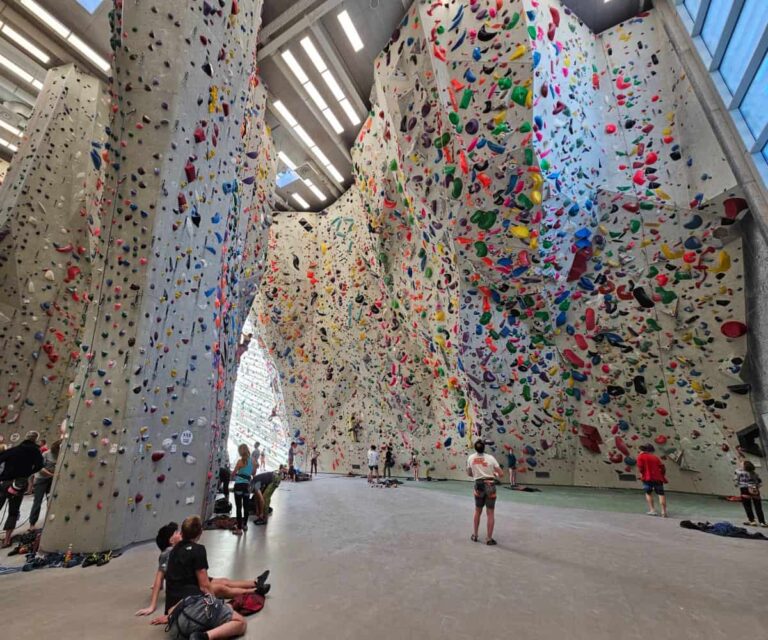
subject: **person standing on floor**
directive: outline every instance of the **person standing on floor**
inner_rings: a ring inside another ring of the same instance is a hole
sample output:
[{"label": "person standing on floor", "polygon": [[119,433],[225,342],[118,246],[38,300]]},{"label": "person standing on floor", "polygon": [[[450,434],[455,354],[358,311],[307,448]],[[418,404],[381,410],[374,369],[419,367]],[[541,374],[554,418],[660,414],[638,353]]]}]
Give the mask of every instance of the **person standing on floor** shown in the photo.
[{"label": "person standing on floor", "polygon": [[240,457],[234,468],[234,484],[233,491],[235,500],[237,525],[234,531],[235,535],[241,535],[247,528],[249,513],[250,491],[251,481],[254,474],[253,462],[247,445],[241,444],[238,449],[238,452]]},{"label": "person standing on floor", "polygon": [[[761,527],[767,527],[762,506],[762,500],[760,492],[762,481],[760,477],[755,471],[755,465],[750,461],[744,459],[741,463],[741,469],[736,471],[736,478],[741,497],[741,501],[748,519],[744,524],[750,526],[758,526],[758,521]],[[757,516],[757,522],[755,519],[755,513]]]},{"label": "person standing on floor", "polygon": [[392,469],[394,466],[394,456],[392,448],[392,445],[387,445],[385,448],[384,475],[385,479],[386,477],[391,478],[392,476]]},{"label": "person standing on floor", "polygon": [[49,495],[52,486],[54,473],[62,442],[60,439],[52,444],[50,449],[43,454],[44,460],[44,466],[35,476],[33,486],[34,499],[29,518],[29,530],[32,531],[36,530],[36,525],[39,518],[42,504],[44,498]]},{"label": "person standing on floor", "polygon": [[317,464],[319,456],[319,451],[316,444],[313,444],[311,451],[310,475],[317,475]]},{"label": "person standing on floor", "polygon": [[413,479],[418,482],[420,480],[419,475],[419,464],[418,451],[412,450],[410,461],[410,466],[413,473]]},{"label": "person standing on floor", "polygon": [[654,454],[655,448],[651,443],[640,446],[641,453],[637,457],[637,468],[640,473],[648,509],[648,515],[654,516],[658,515],[655,507],[653,495],[654,492],[658,495],[662,517],[666,518],[668,516],[666,499],[664,485],[667,481],[665,474],[666,469],[660,458]]},{"label": "person standing on floor", "polygon": [[471,540],[477,542],[479,526],[483,508],[486,507],[487,531],[486,545],[497,545],[493,535],[495,523],[496,478],[503,478],[503,472],[498,462],[492,455],[485,453],[485,443],[481,440],[477,440],[474,445],[475,453],[469,456],[467,462],[467,473],[474,481],[475,510],[473,524],[473,533]]},{"label": "person standing on floor", "polygon": [[515,455],[511,449],[507,453],[507,459],[509,479],[509,483],[510,487],[516,487],[516,472],[517,460]]},{"label": "person standing on floor", "polygon": [[253,451],[251,455],[252,461],[253,461],[254,473],[258,473],[260,466],[261,450],[261,446],[260,442],[255,442]]},{"label": "person standing on floor", "polygon": [[288,477],[295,482],[296,478],[295,459],[297,451],[297,443],[292,441],[288,453]]},{"label": "person standing on floor", "polygon": [[369,474],[368,475],[368,482],[372,483],[375,479],[378,483],[379,475],[379,453],[376,449],[376,446],[372,444],[367,454]]},{"label": "person standing on floor", "polygon": [[44,467],[44,458],[38,446],[39,433],[35,431],[29,431],[21,443],[0,453],[0,513],[8,502],[8,513],[4,527],[5,534],[1,548],[6,548],[10,546],[12,537],[20,516],[21,505],[29,484],[29,478]]}]

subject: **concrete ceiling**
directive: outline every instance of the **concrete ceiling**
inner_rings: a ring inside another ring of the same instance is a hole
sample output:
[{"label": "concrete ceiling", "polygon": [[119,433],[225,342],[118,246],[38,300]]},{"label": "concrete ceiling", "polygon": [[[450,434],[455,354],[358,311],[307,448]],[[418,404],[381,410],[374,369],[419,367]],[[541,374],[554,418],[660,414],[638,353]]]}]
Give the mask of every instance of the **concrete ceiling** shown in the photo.
[{"label": "concrete ceiling", "polygon": [[[349,151],[362,124],[352,125],[300,43],[304,37],[310,38],[363,122],[370,107],[370,95],[373,82],[373,63],[413,0],[297,0],[291,3],[280,0],[265,0],[259,56],[262,76],[272,99],[283,103],[344,178],[341,185],[334,181],[316,158],[273,111],[268,118],[277,148],[285,153],[299,168],[298,173],[302,178],[309,177],[328,198],[322,201],[299,181],[278,189],[278,194],[287,204],[290,210],[299,206],[290,197],[297,192],[315,211],[326,207],[352,183],[352,169]],[[336,134],[321,115],[305,90],[288,69],[281,56],[284,50],[290,51],[344,128],[342,133]],[[347,11],[365,46],[358,52],[354,51],[337,17],[343,11]]]},{"label": "concrete ceiling", "polygon": [[653,5],[652,0],[562,0],[563,4],[570,8],[596,35],[644,11],[651,9]]}]

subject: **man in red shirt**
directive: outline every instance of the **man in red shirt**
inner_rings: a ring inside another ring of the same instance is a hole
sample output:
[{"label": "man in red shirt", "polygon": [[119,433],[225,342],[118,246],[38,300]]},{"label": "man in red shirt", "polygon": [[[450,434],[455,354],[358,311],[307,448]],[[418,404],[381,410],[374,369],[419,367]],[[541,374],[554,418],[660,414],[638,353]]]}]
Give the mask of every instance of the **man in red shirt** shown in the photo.
[{"label": "man in red shirt", "polygon": [[661,516],[667,518],[667,506],[664,485],[667,481],[665,474],[665,467],[660,458],[654,455],[655,447],[650,444],[645,444],[640,447],[641,452],[638,456],[637,461],[637,467],[640,474],[647,503],[649,508],[648,515],[657,515],[654,502],[653,494],[654,492],[659,496],[659,500],[661,511]]}]

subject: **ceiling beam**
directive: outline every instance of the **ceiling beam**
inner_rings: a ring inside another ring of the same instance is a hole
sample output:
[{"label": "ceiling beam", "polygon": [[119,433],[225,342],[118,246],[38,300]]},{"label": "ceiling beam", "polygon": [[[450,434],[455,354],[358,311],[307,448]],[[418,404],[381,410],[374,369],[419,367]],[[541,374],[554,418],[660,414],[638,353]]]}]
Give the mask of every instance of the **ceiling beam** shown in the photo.
[{"label": "ceiling beam", "polygon": [[[307,157],[314,157],[306,143],[297,135],[279,112],[274,107],[275,97],[269,93],[267,105],[269,110],[296,142],[305,150]],[[329,179],[331,184],[334,196],[337,197],[341,195],[341,191],[337,186],[333,177],[328,170],[317,161],[313,161]]]},{"label": "ceiling beam", "polygon": [[271,56],[283,46],[301,32],[309,28],[326,14],[340,4],[344,0],[326,0],[320,6],[309,12],[302,18],[259,49],[258,54],[258,60],[262,60]]},{"label": "ceiling beam", "polygon": [[[352,160],[350,152],[340,138],[323,114],[298,81],[281,56],[276,56],[273,60],[289,84],[304,102],[307,107],[337,148],[343,155],[347,161],[351,164]],[[313,158],[315,154],[311,154]]]},{"label": "ceiling beam", "polygon": [[298,0],[290,7],[281,13],[273,20],[261,28],[259,35],[259,40],[262,44],[266,44],[274,33],[278,31],[283,27],[310,9],[319,0]]},{"label": "ceiling beam", "polygon": [[[321,51],[327,58],[331,67],[332,71],[335,71],[345,93],[358,115],[360,116],[367,113],[368,109],[365,97],[360,95],[360,91],[335,47],[331,41],[325,28],[320,22],[316,22],[311,27],[311,31],[320,46]],[[365,121],[365,116],[360,119]]]}]

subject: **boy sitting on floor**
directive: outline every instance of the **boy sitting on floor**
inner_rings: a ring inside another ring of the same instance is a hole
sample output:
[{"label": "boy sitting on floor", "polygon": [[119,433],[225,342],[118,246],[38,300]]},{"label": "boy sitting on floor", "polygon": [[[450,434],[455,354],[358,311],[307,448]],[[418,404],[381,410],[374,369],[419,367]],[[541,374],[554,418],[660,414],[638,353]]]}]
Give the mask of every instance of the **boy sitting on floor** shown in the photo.
[{"label": "boy sitting on floor", "polygon": [[[150,605],[136,612],[136,616],[147,616],[152,614],[157,608],[159,594],[162,589],[168,566],[168,562],[172,549],[183,539],[178,523],[172,522],[159,529],[156,539],[156,543],[161,551],[158,562],[158,567],[153,585]],[[265,595],[269,592],[271,585],[266,583],[269,573],[268,569],[253,581],[237,581],[224,578],[209,578],[210,585],[212,594],[218,598],[229,599],[241,594],[254,593]]]}]

